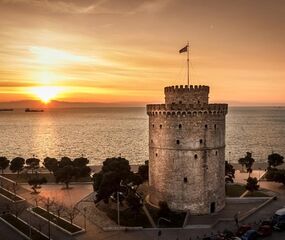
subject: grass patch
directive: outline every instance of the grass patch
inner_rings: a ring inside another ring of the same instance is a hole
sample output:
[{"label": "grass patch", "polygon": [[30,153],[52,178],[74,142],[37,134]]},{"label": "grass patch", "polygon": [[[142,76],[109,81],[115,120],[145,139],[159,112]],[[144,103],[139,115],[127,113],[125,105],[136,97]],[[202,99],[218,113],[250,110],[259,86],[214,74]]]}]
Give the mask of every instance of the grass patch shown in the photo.
[{"label": "grass patch", "polygon": [[[29,237],[30,232],[30,228],[28,224],[20,220],[14,216],[10,214],[5,214],[7,215],[2,215],[1,217],[17,229],[28,237]],[[31,228],[31,239],[36,240],[48,240],[48,238],[43,235],[39,232]]]},{"label": "grass patch", "polygon": [[[171,211],[169,215],[170,216],[163,217],[165,218],[169,220],[171,221],[169,222],[163,220],[160,220],[159,225],[160,228],[170,228],[183,227],[186,215],[186,212],[177,212]],[[146,206],[148,209],[156,225],[158,223],[160,217],[158,213],[160,209],[156,208],[155,208],[148,204],[146,204]]]},{"label": "grass patch", "polygon": [[[130,227],[140,227],[138,226],[147,227],[151,227],[151,225],[149,222],[147,217],[143,211],[144,210],[140,210],[140,212],[136,214],[128,208],[122,211],[120,211],[120,225]],[[118,210],[109,208],[106,212],[107,216],[112,220],[117,223],[117,211]]]},{"label": "grass patch", "polygon": [[253,192],[249,192],[244,196],[247,197],[269,197],[269,196],[261,191],[255,191]]},{"label": "grass patch", "polygon": [[0,188],[0,194],[1,194],[6,197],[12,201],[19,201],[23,200],[23,199],[12,193],[1,187]]},{"label": "grass patch", "polygon": [[[19,175],[9,173],[11,174],[2,174],[2,176],[3,176],[18,183],[26,183],[32,178],[36,176],[43,177],[45,177],[46,178],[48,183],[56,183],[54,175],[49,173],[42,173],[34,174],[28,173],[30,174],[24,173],[20,173]],[[91,181],[91,177],[87,177],[76,179],[72,179],[71,183],[72,182],[89,182]]]},{"label": "grass patch", "polygon": [[47,210],[37,207],[33,208],[32,207],[32,211],[36,213],[47,220],[49,220],[55,224],[59,226],[67,231],[71,233],[75,233],[82,230],[82,228],[80,228],[61,218],[59,218],[55,215],[46,211]]},{"label": "grass patch", "polygon": [[231,185],[226,185],[226,196],[229,197],[240,197],[246,190],[245,185],[233,184]]}]

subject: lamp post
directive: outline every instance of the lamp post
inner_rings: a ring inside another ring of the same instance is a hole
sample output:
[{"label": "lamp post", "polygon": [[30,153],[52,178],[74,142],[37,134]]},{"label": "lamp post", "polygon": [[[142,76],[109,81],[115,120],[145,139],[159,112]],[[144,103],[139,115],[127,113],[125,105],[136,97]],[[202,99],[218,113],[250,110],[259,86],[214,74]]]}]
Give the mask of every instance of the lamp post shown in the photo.
[{"label": "lamp post", "polygon": [[83,208],[84,212],[84,228],[86,232],[86,214],[87,208],[85,207]]},{"label": "lamp post", "polygon": [[32,208],[30,208],[32,207],[28,208],[29,216],[29,239],[32,240],[32,236],[31,223],[31,214]]},{"label": "lamp post", "polygon": [[230,163],[231,155],[231,151],[229,151],[229,165]]},{"label": "lamp post", "polygon": [[47,201],[46,205],[48,214],[48,239],[51,239],[51,233],[50,218],[50,207],[51,203],[50,202],[50,198],[48,198]]},{"label": "lamp post", "polygon": [[120,225],[120,200],[119,202],[120,195],[124,195],[122,194],[124,193],[117,191],[117,222],[119,227]]}]

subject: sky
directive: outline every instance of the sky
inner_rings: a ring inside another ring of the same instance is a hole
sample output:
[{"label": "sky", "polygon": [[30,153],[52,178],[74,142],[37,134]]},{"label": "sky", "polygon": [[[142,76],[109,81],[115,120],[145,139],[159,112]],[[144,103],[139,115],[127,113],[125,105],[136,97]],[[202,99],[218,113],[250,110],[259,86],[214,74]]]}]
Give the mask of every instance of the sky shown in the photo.
[{"label": "sky", "polygon": [[47,102],[51,99],[74,102],[97,102],[133,104],[142,105],[146,103],[163,102],[164,94],[162,89],[166,86],[187,84],[186,55],[177,52],[190,41],[190,83],[196,85],[210,85],[210,102],[224,102],[233,105],[285,105],[285,1],[281,0],[95,0],[0,0],[0,102],[28,99],[40,99]]}]

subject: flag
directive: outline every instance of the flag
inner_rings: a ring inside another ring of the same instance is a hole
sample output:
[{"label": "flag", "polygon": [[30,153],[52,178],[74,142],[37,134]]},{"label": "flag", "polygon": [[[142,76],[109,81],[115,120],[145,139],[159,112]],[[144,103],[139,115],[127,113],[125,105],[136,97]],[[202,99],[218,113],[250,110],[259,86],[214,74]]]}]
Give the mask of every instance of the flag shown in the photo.
[{"label": "flag", "polygon": [[187,52],[188,50],[188,45],[186,45],[186,46],[179,50],[179,53]]}]

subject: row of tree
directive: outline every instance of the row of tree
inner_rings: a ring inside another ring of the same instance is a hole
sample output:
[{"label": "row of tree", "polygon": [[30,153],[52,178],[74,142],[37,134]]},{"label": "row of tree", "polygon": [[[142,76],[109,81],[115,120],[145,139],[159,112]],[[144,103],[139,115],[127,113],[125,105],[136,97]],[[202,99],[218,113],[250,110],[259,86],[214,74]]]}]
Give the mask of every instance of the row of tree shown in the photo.
[{"label": "row of tree", "polygon": [[21,157],[17,157],[11,160],[11,161],[6,158],[7,157],[1,156],[0,159],[0,168],[3,174],[5,169],[9,168],[11,171],[11,172],[19,174],[24,168],[25,167],[32,170],[32,171],[38,168],[39,168],[39,166],[40,160],[34,157],[26,159],[25,161],[25,159]]},{"label": "row of tree", "polygon": [[[268,164],[268,169],[274,168],[284,163],[284,157],[277,153],[273,153],[269,155],[268,156],[267,162]],[[256,159],[252,158],[252,154],[251,152],[247,152],[245,157],[239,159],[238,162],[240,164],[241,164],[243,169],[246,168],[247,172],[251,173],[252,171],[252,167],[255,160]]]},{"label": "row of tree", "polygon": [[55,177],[55,179],[57,183],[61,182],[65,184],[67,189],[68,187],[69,189],[69,184],[72,179],[78,180],[77,179],[90,176],[91,170],[87,165],[90,161],[88,159],[83,157],[77,158],[73,160],[67,157],[62,157],[59,161],[56,159],[47,157],[46,159],[45,157],[43,164]]},{"label": "row of tree", "polygon": [[[62,157],[59,161],[55,158],[46,157],[43,162],[46,169],[48,169],[51,174],[53,174],[57,183],[61,182],[65,184],[67,189],[69,187],[69,183],[73,178],[76,180],[80,178],[90,176],[91,169],[87,165],[90,161],[86,158],[82,157],[76,158],[73,160],[68,157]],[[3,174],[5,169],[9,167],[11,172],[19,174],[25,167],[33,173],[37,173],[37,170],[40,166],[40,159],[34,157],[26,159],[19,157],[14,158],[10,161],[5,157],[0,157],[0,168]],[[46,179],[40,177],[36,174],[37,175],[29,179],[29,184],[32,185],[34,190],[38,187],[36,186],[46,183]]]},{"label": "row of tree", "polygon": [[[284,157],[281,155],[277,153],[273,153],[269,155],[268,154],[267,164],[268,162],[267,172],[265,176],[267,180],[285,184],[285,170],[276,168],[284,163]],[[253,190],[257,190],[259,186],[257,184],[258,180],[256,178],[252,178],[251,179],[250,174],[252,171],[252,166],[255,161],[252,157],[252,154],[249,152],[247,152],[245,157],[239,159],[239,162],[242,166],[242,168],[246,167],[246,169],[249,174],[248,182],[247,183],[248,189],[249,191]]]}]

